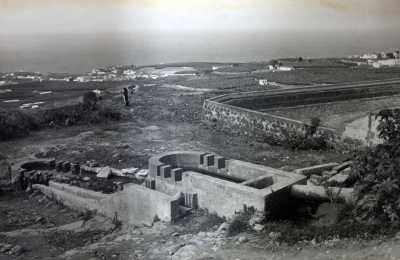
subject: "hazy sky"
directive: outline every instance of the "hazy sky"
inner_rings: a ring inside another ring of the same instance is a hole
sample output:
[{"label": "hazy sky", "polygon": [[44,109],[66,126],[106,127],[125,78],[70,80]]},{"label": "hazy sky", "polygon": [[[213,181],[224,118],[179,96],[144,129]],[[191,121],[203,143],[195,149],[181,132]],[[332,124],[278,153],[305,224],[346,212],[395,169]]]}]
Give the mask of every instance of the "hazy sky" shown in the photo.
[{"label": "hazy sky", "polygon": [[252,30],[306,29],[310,30],[319,29],[330,29],[361,30],[370,29],[393,30],[400,24],[400,0],[395,0],[0,0],[0,34],[53,33],[101,33],[118,31],[131,32],[143,31],[147,32],[168,31],[177,31]]}]

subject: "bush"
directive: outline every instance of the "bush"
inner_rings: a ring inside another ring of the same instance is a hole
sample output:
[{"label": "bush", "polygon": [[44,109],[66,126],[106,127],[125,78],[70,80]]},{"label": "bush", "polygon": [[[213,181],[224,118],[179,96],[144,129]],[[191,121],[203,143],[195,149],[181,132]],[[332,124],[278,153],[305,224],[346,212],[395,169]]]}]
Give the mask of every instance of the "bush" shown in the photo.
[{"label": "bush", "polygon": [[33,114],[29,114],[25,112],[21,111],[7,111],[3,109],[0,109],[0,140],[5,140],[17,137],[25,136],[32,130],[38,129],[40,125],[38,118]]},{"label": "bush", "polygon": [[85,110],[94,110],[96,109],[96,105],[98,100],[96,93],[93,92],[93,91],[89,91],[85,93],[84,92],[83,99],[83,106]]},{"label": "bush", "polygon": [[298,130],[286,129],[282,128],[281,131],[283,135],[281,142],[282,145],[291,149],[298,150],[322,150],[326,149],[330,147],[327,136],[323,135],[317,135],[317,131],[321,121],[319,118],[311,118],[311,124],[304,126],[305,130],[304,132],[296,131]]},{"label": "bush", "polygon": [[383,110],[377,115],[380,119],[378,127],[380,137],[384,140],[383,144],[380,144],[375,147],[367,148],[356,156],[354,167],[354,174],[356,181],[355,190],[356,198],[355,213],[359,220],[374,223],[383,223],[400,224],[400,199],[398,195],[400,194],[400,172],[398,171],[400,163],[400,110]]},{"label": "bush", "polygon": [[228,236],[234,236],[250,229],[249,223],[250,217],[254,214],[254,210],[245,210],[236,214],[230,222],[229,227],[227,231]]},{"label": "bush", "polygon": [[66,106],[47,110],[43,111],[43,124],[47,125],[51,124],[58,125],[63,125],[63,126],[67,125],[72,125],[82,120],[85,115],[87,115],[87,112],[85,110],[83,105],[73,105],[69,106]]},{"label": "bush", "polygon": [[19,110],[7,111],[3,109],[0,109],[0,140],[7,140],[13,138],[29,135],[30,131],[50,126],[69,126],[77,124],[95,124],[110,121],[118,121],[122,119],[122,115],[120,111],[114,108],[110,105],[96,106],[97,98],[95,103],[90,94],[86,96],[86,101],[82,104],[66,106],[40,111],[23,111]]}]

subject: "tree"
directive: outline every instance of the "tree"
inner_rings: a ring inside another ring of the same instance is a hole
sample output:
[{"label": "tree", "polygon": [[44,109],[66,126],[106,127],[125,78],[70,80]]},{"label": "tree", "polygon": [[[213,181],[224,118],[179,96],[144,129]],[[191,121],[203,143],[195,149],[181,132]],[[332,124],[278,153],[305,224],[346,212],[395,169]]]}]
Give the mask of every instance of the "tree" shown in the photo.
[{"label": "tree", "polygon": [[84,109],[89,110],[95,110],[96,108],[97,101],[98,101],[96,93],[92,92],[94,91],[90,91],[85,93],[84,92],[83,99],[83,105]]},{"label": "tree", "polygon": [[400,163],[400,109],[383,110],[378,113],[377,117],[380,121],[378,126],[379,136],[384,142],[374,147],[369,147],[357,154],[355,159],[353,173],[352,173],[355,183],[355,192],[356,198],[355,213],[359,220],[371,223],[383,223],[400,224],[400,199],[398,195],[400,192],[400,172],[398,171]]}]

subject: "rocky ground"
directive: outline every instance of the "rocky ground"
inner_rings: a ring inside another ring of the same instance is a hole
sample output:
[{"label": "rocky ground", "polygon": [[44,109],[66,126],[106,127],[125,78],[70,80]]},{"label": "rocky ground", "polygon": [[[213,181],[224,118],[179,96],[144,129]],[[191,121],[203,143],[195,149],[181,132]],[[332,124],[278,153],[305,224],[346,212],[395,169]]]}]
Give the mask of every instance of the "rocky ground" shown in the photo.
[{"label": "rocky ground", "polygon": [[[247,219],[232,230],[235,225],[203,212],[196,212],[173,224],[157,223],[152,227],[126,227],[91,214],[80,214],[46,199],[39,193],[7,193],[0,194],[0,259],[242,259],[400,259],[400,249],[395,230],[354,226],[350,223],[346,226],[314,227],[309,208],[300,207],[295,214],[299,219],[270,222],[265,222]],[[238,159],[289,170],[330,162],[339,162],[348,159],[350,153],[332,150],[324,151],[296,151],[218,132],[200,122],[201,109],[203,100],[214,93],[175,88],[165,88],[157,86],[140,87],[130,107],[120,107],[129,116],[129,120],[117,123],[97,125],[84,125],[36,131],[31,136],[1,143],[0,151],[13,164],[31,158],[52,158],[82,163],[91,160],[120,169],[129,167],[146,168],[148,158],[161,152],[177,150],[197,150],[217,153],[229,158]],[[115,96],[114,101],[119,106],[119,96]]]}]

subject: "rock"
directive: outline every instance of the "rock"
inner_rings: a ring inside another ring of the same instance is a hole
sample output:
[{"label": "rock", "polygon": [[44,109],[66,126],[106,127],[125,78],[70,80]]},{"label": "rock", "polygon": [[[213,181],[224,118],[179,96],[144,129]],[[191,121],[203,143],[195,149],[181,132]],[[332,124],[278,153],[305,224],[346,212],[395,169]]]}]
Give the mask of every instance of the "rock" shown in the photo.
[{"label": "rock", "polygon": [[217,230],[217,233],[226,233],[228,230],[230,225],[228,224],[230,223],[225,222],[221,224]]},{"label": "rock", "polygon": [[35,223],[41,222],[45,219],[41,216],[40,216],[35,219]]},{"label": "rock", "polygon": [[263,226],[265,225],[259,224],[255,224],[252,228],[254,231],[259,232],[263,231],[265,227]]},{"label": "rock", "polygon": [[276,241],[280,238],[282,234],[279,232],[270,232],[268,235],[271,240]]},{"label": "rock", "polygon": [[250,218],[249,223],[250,226],[254,226],[255,224],[259,224],[263,222],[265,218],[264,213],[257,211],[258,212],[254,213],[252,217]]},{"label": "rock", "polygon": [[151,126],[145,127],[144,129],[148,131],[156,131],[160,130],[160,127],[153,125]]},{"label": "rock", "polygon": [[1,160],[0,163],[0,186],[7,186],[11,184],[12,176],[11,165],[5,160]]},{"label": "rock", "polygon": [[340,173],[336,175],[330,178],[329,178],[327,182],[328,182],[329,186],[338,187],[345,187],[347,182],[349,178],[349,175]]},{"label": "rock", "polygon": [[24,248],[18,245],[17,245],[13,247],[8,251],[9,256],[10,255],[16,256],[20,255],[24,252]]},{"label": "rock", "polygon": [[248,241],[248,238],[244,236],[240,236],[238,239],[239,244],[240,243],[244,243]]},{"label": "rock", "polygon": [[110,177],[112,174],[111,168],[108,166],[104,167],[98,167],[96,170],[97,175],[95,176],[98,178],[102,178],[106,179],[110,178]]},{"label": "rock", "polygon": [[0,243],[0,253],[4,253],[8,252],[12,247],[13,249],[13,245],[5,243]]},{"label": "rock", "polygon": [[91,179],[91,178],[86,176],[86,178],[85,176],[82,180],[86,182],[90,181]]},{"label": "rock", "polygon": [[139,179],[144,178],[146,178],[148,175],[148,171],[147,169],[143,169],[141,170],[138,172],[137,172],[135,176]]},{"label": "rock", "polygon": [[175,252],[171,259],[174,260],[205,260],[203,259],[211,260],[215,259],[214,257],[203,249],[198,246],[190,244],[180,248],[179,250]]}]

